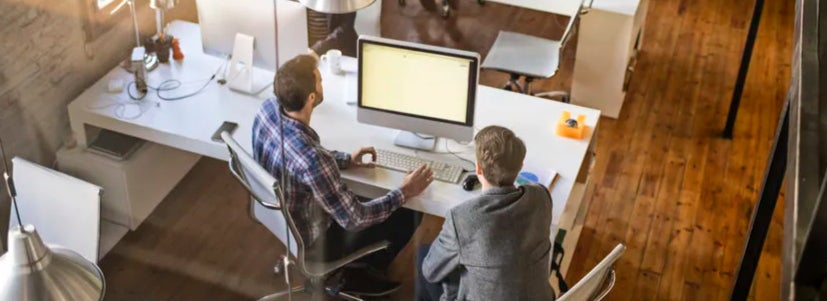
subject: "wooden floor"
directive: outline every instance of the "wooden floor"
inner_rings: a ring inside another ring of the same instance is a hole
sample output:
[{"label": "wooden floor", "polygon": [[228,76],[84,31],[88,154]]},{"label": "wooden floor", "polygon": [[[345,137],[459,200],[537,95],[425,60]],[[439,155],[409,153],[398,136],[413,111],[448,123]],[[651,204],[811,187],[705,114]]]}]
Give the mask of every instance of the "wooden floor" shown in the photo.
[{"label": "wooden floor", "polygon": [[[727,300],[742,252],[749,220],[761,181],[789,80],[794,16],[794,1],[774,0],[767,1],[733,141],[720,139],[719,135],[725,120],[749,20],[750,1],[669,1],[651,1],[642,55],[619,120],[602,119],[597,160],[591,185],[592,203],[568,279],[579,279],[617,243],[625,243],[628,247],[617,268],[618,281],[611,300]],[[753,288],[756,300],[777,300],[779,291],[781,240],[784,210],[778,209],[773,222]]]},{"label": "wooden floor", "polygon": [[[718,138],[724,121],[746,31],[751,2],[700,0],[650,0],[650,4],[642,53],[620,119],[601,119],[596,165],[589,191],[592,199],[584,231],[567,279],[572,283],[581,277],[617,243],[625,243],[628,249],[617,267],[618,282],[608,300],[726,300],[739,260],[751,211],[760,182],[789,77],[794,7],[793,1],[768,0],[733,142]],[[204,158],[137,231],[130,233],[101,263],[107,279],[107,300],[250,300],[285,286],[270,272],[283,248],[265,228],[252,222],[247,215],[244,190],[227,174],[226,163]],[[416,0],[409,0],[408,7],[398,8],[396,0],[384,0],[382,28],[385,36],[478,51],[484,56],[500,28],[549,37],[559,36],[564,18],[551,18],[541,13],[489,3],[480,8],[475,1],[459,0],[453,18],[447,21],[423,9]],[[778,298],[781,243],[782,211],[777,209],[753,288],[753,299],[774,300]],[[393,275],[407,284],[394,300],[411,300],[412,248],[407,248],[394,265]],[[538,83],[537,89],[568,88],[572,66],[569,58],[555,79]],[[413,244],[430,241],[440,228],[441,218],[426,218]],[[483,72],[481,83],[498,86],[506,78],[502,74]]]}]

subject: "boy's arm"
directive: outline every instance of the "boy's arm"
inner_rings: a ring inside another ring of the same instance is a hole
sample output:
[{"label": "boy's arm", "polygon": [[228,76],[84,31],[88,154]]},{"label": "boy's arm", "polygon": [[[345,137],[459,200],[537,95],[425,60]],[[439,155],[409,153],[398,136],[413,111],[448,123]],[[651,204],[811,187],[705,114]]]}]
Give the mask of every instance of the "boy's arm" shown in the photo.
[{"label": "boy's arm", "polygon": [[450,211],[443,225],[443,227],[439,235],[431,246],[428,254],[423,262],[422,270],[424,278],[431,283],[435,283],[443,281],[460,266],[459,259],[459,250],[456,231]]}]

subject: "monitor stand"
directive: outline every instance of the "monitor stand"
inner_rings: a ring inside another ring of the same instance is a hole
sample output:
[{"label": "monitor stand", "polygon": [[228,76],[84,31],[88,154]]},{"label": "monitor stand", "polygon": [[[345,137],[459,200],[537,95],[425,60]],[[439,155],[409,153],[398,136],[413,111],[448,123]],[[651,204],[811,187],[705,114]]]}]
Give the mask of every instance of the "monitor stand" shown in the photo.
[{"label": "monitor stand", "polygon": [[236,33],[232,56],[225,72],[225,76],[228,80],[229,87],[233,90],[248,93],[252,93],[252,70],[254,43],[254,37],[240,33]]},{"label": "monitor stand", "polygon": [[227,83],[231,90],[249,95],[257,95],[265,89],[254,89],[255,76],[253,67],[254,45],[255,38],[241,33],[237,33],[235,39],[233,52],[224,74]]},{"label": "monitor stand", "polygon": [[425,135],[407,131],[400,131],[395,139],[394,144],[398,146],[409,148],[422,150],[427,151],[433,151],[435,147],[437,138],[435,136]]}]

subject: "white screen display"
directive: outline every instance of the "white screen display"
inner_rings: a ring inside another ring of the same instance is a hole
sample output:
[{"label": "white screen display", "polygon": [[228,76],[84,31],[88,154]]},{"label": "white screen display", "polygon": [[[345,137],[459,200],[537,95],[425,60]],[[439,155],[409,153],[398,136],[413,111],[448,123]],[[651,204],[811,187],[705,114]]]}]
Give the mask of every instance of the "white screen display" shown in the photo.
[{"label": "white screen display", "polygon": [[470,68],[473,60],[471,59],[369,43],[362,44],[361,87],[361,106],[460,123],[467,123]]}]

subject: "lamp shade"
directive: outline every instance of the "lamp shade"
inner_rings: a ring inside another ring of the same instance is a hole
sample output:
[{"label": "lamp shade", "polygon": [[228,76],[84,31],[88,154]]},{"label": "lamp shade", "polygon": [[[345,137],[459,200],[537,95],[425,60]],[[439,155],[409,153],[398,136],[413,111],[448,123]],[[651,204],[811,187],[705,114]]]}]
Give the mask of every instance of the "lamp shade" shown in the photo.
[{"label": "lamp shade", "polygon": [[299,0],[300,3],[306,7],[317,12],[333,14],[351,13],[371,5],[376,0]]},{"label": "lamp shade", "polygon": [[105,281],[102,273],[98,267],[73,251],[61,247],[45,245],[32,225],[27,225],[22,228],[18,226],[8,231],[9,251],[0,258],[0,300],[43,301],[102,301],[105,290]]}]

